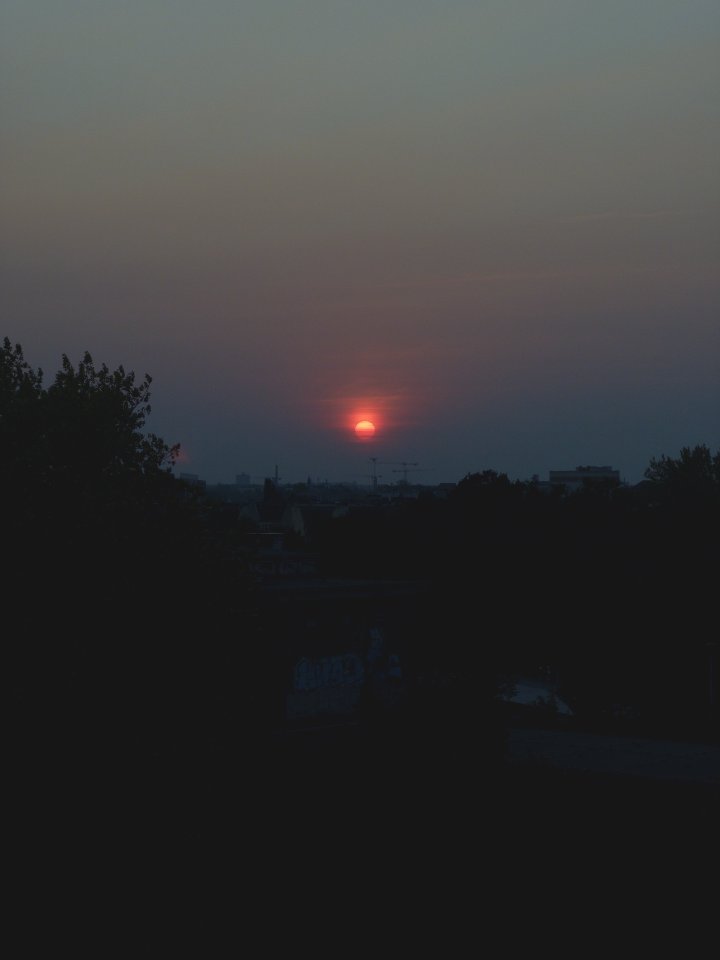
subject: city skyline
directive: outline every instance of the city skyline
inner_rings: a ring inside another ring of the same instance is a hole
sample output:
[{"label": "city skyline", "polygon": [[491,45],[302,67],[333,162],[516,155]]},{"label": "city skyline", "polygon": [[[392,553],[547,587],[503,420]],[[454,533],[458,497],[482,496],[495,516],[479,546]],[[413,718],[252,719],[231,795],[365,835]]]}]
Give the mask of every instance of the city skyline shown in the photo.
[{"label": "city skyline", "polygon": [[[720,56],[720,8],[709,0],[610,0],[601,6],[569,0],[468,3],[463,0],[404,0],[384,5],[310,0],[300,8],[279,0],[143,2],[8,0],[0,13],[0,138],[2,145],[0,264],[4,336],[22,344],[27,361],[51,379],[65,352],[75,364],[87,349],[97,362],[153,376],[150,430],[183,448],[179,469],[227,484],[240,472],[272,475],[276,463],[289,483],[314,475],[338,482],[361,481],[368,457],[419,464],[423,483],[447,482],[489,468],[521,480],[581,464],[612,464],[628,482],[639,482],[650,459],[698,444],[720,447]],[[354,428],[361,419],[375,424],[375,435],[359,438]]]}]

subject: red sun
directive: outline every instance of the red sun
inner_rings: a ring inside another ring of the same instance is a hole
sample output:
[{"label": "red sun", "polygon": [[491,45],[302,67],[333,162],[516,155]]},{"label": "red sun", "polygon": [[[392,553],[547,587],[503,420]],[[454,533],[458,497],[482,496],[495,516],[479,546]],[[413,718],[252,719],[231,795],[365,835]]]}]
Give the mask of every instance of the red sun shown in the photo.
[{"label": "red sun", "polygon": [[360,439],[369,439],[373,437],[376,431],[375,424],[369,420],[359,420],[355,426],[355,434]]}]

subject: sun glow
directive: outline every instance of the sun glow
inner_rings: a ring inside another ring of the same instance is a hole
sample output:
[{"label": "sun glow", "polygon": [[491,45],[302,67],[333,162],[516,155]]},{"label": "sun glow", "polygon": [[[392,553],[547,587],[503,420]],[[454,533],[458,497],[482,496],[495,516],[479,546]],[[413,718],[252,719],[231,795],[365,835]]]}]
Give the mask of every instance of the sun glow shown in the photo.
[{"label": "sun glow", "polygon": [[345,442],[350,441],[354,444],[380,443],[387,440],[387,434],[392,425],[391,407],[394,398],[385,396],[354,396],[340,397],[332,403],[337,409],[331,425],[341,434]]},{"label": "sun glow", "polygon": [[376,431],[375,425],[371,420],[364,419],[357,422],[354,428],[356,436],[360,439],[370,439],[375,435]]}]

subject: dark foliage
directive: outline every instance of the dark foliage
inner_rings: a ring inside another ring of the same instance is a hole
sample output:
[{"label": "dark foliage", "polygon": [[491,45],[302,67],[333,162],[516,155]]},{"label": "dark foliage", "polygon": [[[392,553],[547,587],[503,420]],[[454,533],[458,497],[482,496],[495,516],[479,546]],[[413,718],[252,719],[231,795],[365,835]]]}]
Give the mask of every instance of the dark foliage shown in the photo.
[{"label": "dark foliage", "polygon": [[561,679],[563,692],[582,719],[600,726],[633,719],[639,727],[678,734],[683,730],[709,731],[711,665],[718,618],[716,594],[720,576],[720,488],[717,481],[719,456],[703,446],[650,463],[647,482],[634,489],[592,485],[572,495],[539,492],[535,483],[515,483],[492,470],[466,475],[450,499],[408,499],[356,511],[331,525],[315,542],[327,570],[341,570],[356,576],[423,579],[427,585],[426,598],[434,598],[434,615],[420,618],[437,643],[459,652],[459,662],[511,672],[536,673],[542,666]]},{"label": "dark foliage", "polygon": [[66,356],[49,388],[6,338],[0,356],[0,498],[4,552],[10,568],[4,596],[5,694],[12,707],[14,744],[21,752],[83,757],[166,754],[223,736],[230,717],[229,665],[237,653],[237,617],[242,608],[246,634],[253,628],[242,559],[234,529],[169,472],[178,450],[144,429],[150,408],[150,377],[138,383],[132,373],[95,366],[88,353],[75,368]]},{"label": "dark foliage", "polygon": [[[236,505],[209,502],[169,471],[178,450],[145,430],[150,408],[150,378],[96,366],[87,353],[75,368],[66,356],[50,387],[25,361],[21,348],[5,340],[0,356],[0,519],[6,567],[3,596],[3,683],[15,777],[40,820],[44,796],[60,794],[72,774],[75,825],[85,814],[83,797],[99,795],[98,782],[114,795],[113,829],[148,840],[155,829],[164,830],[169,846],[200,822],[220,844],[238,821],[293,823],[302,831],[306,814],[323,824],[373,809],[408,822],[417,808],[448,823],[465,804],[459,823],[475,818],[478,770],[494,776],[502,760],[502,727],[494,697],[499,673],[552,672],[583,725],[678,734],[709,732],[708,665],[716,642],[720,528],[719,456],[700,446],[650,463],[647,482],[634,489],[591,486],[571,496],[541,493],[536,483],[516,483],[491,470],[467,475],[449,497],[368,498],[339,518],[321,510],[294,547],[317,561],[321,576],[294,590],[279,580],[257,588],[247,574],[247,552]],[[323,657],[362,648],[359,637],[380,624],[390,644],[371,670],[355,725],[330,727],[319,737],[278,738],[293,668],[300,656]],[[286,505],[284,491],[267,482],[262,509],[280,518]],[[401,659],[404,687],[395,701],[385,667],[392,653]]]}]

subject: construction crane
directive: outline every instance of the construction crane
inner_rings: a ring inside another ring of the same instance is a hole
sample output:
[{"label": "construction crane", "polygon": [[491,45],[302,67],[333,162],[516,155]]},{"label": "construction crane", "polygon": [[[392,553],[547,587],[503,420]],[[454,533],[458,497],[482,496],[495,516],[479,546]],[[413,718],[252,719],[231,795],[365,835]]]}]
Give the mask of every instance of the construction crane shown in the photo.
[{"label": "construction crane", "polygon": [[372,463],[372,474],[369,476],[372,481],[372,487],[374,492],[377,492],[378,480],[382,478],[377,473],[377,467],[378,463],[383,463],[376,457],[370,457],[368,461]]},{"label": "construction crane", "polygon": [[403,477],[403,483],[407,485],[407,476],[408,472],[414,472],[413,468],[419,468],[418,462],[400,461],[381,461],[376,457],[370,457],[368,462],[372,463],[372,471],[371,478],[374,490],[377,490],[377,481],[382,478],[377,474],[377,465],[386,465],[399,467],[402,469],[391,471],[394,473],[402,473]]},{"label": "construction crane", "polygon": [[[417,464],[403,461],[398,462],[388,461],[381,461],[376,457],[370,457],[368,461],[372,463],[372,473],[370,477],[372,481],[373,490],[377,491],[377,486],[378,480],[383,478],[377,472],[377,466],[379,465],[400,466],[404,468],[405,473],[407,473],[407,469],[411,467],[417,466]],[[403,472],[401,471],[392,471],[395,472]]]},{"label": "construction crane", "polygon": [[408,472],[416,472],[415,468],[419,466],[417,462],[408,462],[402,461],[398,464],[402,469],[391,471],[394,473],[401,473],[403,476],[402,483],[406,486],[408,482],[407,477]]}]

